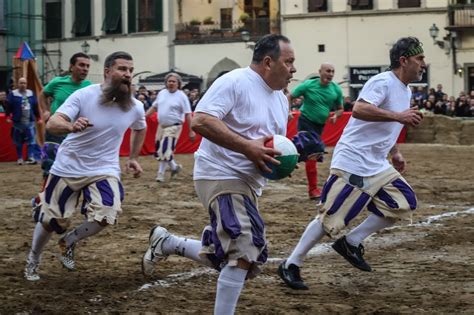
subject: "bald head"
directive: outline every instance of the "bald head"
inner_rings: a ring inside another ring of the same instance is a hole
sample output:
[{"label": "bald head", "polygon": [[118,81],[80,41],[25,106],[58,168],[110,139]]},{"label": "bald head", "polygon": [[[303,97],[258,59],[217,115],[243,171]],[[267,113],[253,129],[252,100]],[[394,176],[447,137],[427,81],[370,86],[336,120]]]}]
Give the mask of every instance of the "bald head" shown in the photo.
[{"label": "bald head", "polygon": [[319,70],[320,80],[321,85],[328,85],[333,79],[335,71],[334,66],[332,63],[326,62],[324,63],[322,63]]},{"label": "bald head", "polygon": [[17,85],[18,85],[18,89],[21,93],[22,92],[26,91],[27,87],[27,82],[26,78],[22,77],[21,76],[18,80]]}]

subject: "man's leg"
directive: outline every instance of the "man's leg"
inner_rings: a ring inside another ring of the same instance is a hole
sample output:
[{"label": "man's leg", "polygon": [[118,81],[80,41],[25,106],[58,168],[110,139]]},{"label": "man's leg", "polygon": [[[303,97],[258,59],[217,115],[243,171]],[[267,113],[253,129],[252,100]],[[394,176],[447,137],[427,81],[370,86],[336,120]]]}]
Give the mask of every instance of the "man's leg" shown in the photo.
[{"label": "man's leg", "polygon": [[242,288],[243,288],[250,264],[242,259],[239,259],[238,266],[232,266],[226,265],[221,271],[217,282],[217,286],[215,303],[214,314],[219,315],[223,314],[228,315],[234,314],[235,310]]},{"label": "man's leg", "polygon": [[300,268],[303,264],[303,261],[310,249],[314,247],[316,243],[320,241],[325,234],[323,226],[319,219],[313,219],[307,227],[304,232],[297,245],[287,260],[283,261],[280,265],[278,270],[278,274],[287,285],[292,288],[306,290],[308,288],[300,276]]},{"label": "man's leg", "polygon": [[315,160],[307,160],[305,163],[306,177],[307,175],[308,190],[309,198],[312,199],[317,199],[321,196],[321,192],[318,188],[317,183],[318,182],[317,177],[317,161]]},{"label": "man's leg", "polygon": [[26,279],[32,281],[36,281],[40,279],[40,277],[37,271],[41,258],[41,254],[45,246],[51,238],[52,231],[48,231],[41,222],[37,222],[34,229],[31,248],[27,258],[27,264],[24,273]]}]

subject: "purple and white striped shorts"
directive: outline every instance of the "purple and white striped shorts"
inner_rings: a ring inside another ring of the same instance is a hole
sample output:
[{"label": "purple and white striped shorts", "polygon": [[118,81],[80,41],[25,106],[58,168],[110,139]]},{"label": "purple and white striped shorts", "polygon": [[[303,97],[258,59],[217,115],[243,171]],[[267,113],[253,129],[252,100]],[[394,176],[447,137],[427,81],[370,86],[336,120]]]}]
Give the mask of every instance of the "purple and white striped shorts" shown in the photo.
[{"label": "purple and white striped shorts", "polygon": [[83,200],[81,208],[81,212],[86,216],[89,221],[101,221],[105,219],[108,224],[115,224],[119,214],[121,213],[121,202],[123,201],[124,193],[122,185],[119,179],[115,177],[103,175],[99,176],[72,178],[59,177],[51,174],[48,178],[44,191],[40,195],[41,202],[34,214],[35,221],[48,225],[58,233],[62,233],[66,230],[70,223],[70,219],[79,203],[79,198],[83,193]]},{"label": "purple and white striped shorts", "polygon": [[210,218],[210,225],[205,228],[201,238],[203,247],[200,253],[213,262],[217,270],[226,263],[232,266],[236,266],[239,258],[253,264],[249,274],[255,275],[259,272],[258,265],[265,263],[268,255],[265,233],[265,226],[258,209],[258,202],[257,197],[250,187],[241,180],[197,180],[195,183],[196,191],[203,205],[208,209]]},{"label": "purple and white striped shorts", "polygon": [[331,236],[335,236],[346,226],[366,207],[369,211],[381,217],[386,217],[411,220],[413,210],[417,208],[417,199],[413,190],[403,177],[392,167],[387,170],[379,174],[368,177],[360,177],[361,181],[359,186],[350,180],[352,174],[336,169],[331,169],[330,175],[323,187],[321,196],[322,214],[322,220],[325,231]]}]

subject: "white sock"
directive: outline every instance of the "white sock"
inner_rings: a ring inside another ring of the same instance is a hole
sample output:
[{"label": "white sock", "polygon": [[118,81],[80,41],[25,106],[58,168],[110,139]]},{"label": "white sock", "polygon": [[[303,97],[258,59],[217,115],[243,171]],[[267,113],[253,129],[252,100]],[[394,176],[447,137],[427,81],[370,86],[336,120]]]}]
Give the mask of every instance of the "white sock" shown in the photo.
[{"label": "white sock", "polygon": [[50,239],[53,232],[49,232],[43,227],[42,223],[38,222],[35,227],[33,233],[32,244],[31,249],[28,256],[28,260],[38,262],[40,261],[40,257],[43,249]]},{"label": "white sock", "polygon": [[166,170],[167,166],[168,168],[168,163],[165,161],[160,161],[159,164],[159,168],[158,173],[164,174]]},{"label": "white sock", "polygon": [[315,244],[321,240],[325,234],[322,224],[318,218],[310,222],[300,239],[297,245],[290,256],[286,262],[286,268],[291,264],[295,264],[297,266],[302,266],[305,257],[311,248],[315,246]]},{"label": "white sock", "polygon": [[96,234],[103,230],[106,227],[101,225],[96,221],[91,222],[87,221],[82,224],[66,235],[64,239],[66,243],[67,248],[68,247],[77,242],[83,239]]},{"label": "white sock", "polygon": [[346,235],[346,240],[350,245],[357,246],[362,243],[364,239],[365,239],[372,234],[384,228],[391,226],[395,223],[395,219],[387,218],[378,216],[372,213],[360,224],[356,227]]},{"label": "white sock", "polygon": [[172,235],[162,243],[162,248],[163,254],[168,255],[174,254],[188,258],[193,260],[206,266],[213,267],[212,263],[199,255],[199,251],[201,250],[202,246],[201,241],[191,239]]},{"label": "white sock", "polygon": [[214,315],[221,315],[234,314],[237,303],[247,275],[248,271],[237,267],[231,267],[226,265],[222,270],[217,281],[217,288],[215,304]]},{"label": "white sock", "polygon": [[169,160],[169,165],[171,169],[172,170],[176,170],[177,168],[177,164],[174,159],[170,161]]}]

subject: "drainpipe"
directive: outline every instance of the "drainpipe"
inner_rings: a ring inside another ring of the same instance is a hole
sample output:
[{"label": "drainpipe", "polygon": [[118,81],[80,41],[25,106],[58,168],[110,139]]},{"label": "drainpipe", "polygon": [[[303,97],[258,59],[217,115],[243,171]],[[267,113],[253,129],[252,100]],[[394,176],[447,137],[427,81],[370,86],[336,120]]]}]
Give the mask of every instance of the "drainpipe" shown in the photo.
[{"label": "drainpipe", "polygon": [[174,5],[175,1],[168,1],[168,55],[168,66],[170,70],[175,68],[175,46],[174,42],[176,31],[175,33],[174,12]]}]

